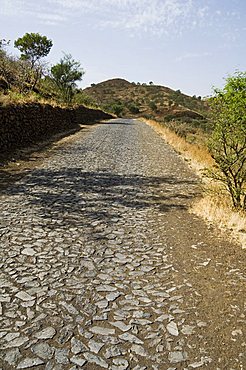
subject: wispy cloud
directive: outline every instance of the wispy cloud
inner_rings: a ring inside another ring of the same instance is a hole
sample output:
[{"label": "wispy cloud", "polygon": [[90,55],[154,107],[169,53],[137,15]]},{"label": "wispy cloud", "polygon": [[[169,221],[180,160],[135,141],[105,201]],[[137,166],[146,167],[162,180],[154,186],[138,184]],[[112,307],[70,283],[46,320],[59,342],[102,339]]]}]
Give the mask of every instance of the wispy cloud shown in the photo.
[{"label": "wispy cloud", "polygon": [[205,58],[206,57],[212,56],[212,53],[210,52],[206,52],[196,53],[192,52],[188,52],[180,56],[175,59],[176,62],[181,62],[187,59]]},{"label": "wispy cloud", "polygon": [[57,9],[54,7],[49,7],[47,1],[39,2],[35,2],[32,0],[0,0],[2,1],[0,9],[0,15],[13,17],[32,17],[32,19],[36,19],[39,23],[53,25],[57,25],[65,22],[69,19],[65,12],[61,9]]},{"label": "wispy cloud", "polygon": [[162,34],[171,31],[175,33],[189,24],[188,20],[193,12],[193,0],[115,0],[73,0],[69,1],[63,0],[49,0],[49,2],[69,11],[73,10],[93,17],[100,16],[100,21],[96,23],[102,28],[107,27],[117,29],[130,30],[136,32],[148,32],[156,34]]},{"label": "wispy cloud", "polygon": [[141,34],[145,33],[157,35],[176,35],[181,34],[186,30],[190,30],[199,28],[218,27],[223,23],[226,29],[226,22],[229,17],[236,17],[241,16],[236,13],[228,12],[223,7],[211,8],[211,1],[207,0],[99,0],[45,0],[38,2],[34,0],[1,0],[0,15],[32,16],[37,22],[57,26],[73,21],[89,22],[94,27],[126,30],[134,34]]},{"label": "wispy cloud", "polygon": [[60,23],[62,23],[68,19],[64,16],[60,14],[41,13],[40,15],[39,13],[37,17],[39,21],[40,20],[41,23],[54,26]]},{"label": "wispy cloud", "polygon": [[189,22],[186,22],[190,16],[190,13],[192,9],[192,0],[187,0],[179,1],[175,0],[157,1],[144,1],[140,2],[128,2],[128,5],[124,9],[119,3],[119,12],[113,18],[102,21],[101,26],[110,26],[114,28],[128,29],[132,31],[150,32],[156,34],[161,34],[171,32],[176,33],[182,29]]}]

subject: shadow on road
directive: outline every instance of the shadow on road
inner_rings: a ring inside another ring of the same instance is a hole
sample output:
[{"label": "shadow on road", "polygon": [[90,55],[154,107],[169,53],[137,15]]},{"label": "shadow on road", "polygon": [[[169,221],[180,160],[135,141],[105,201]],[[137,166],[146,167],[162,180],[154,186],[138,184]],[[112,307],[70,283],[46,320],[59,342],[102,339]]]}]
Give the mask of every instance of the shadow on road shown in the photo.
[{"label": "shadow on road", "polygon": [[133,119],[129,118],[115,118],[117,119],[113,119],[105,121],[104,122],[108,124],[113,124],[129,126],[130,125],[135,125],[135,121]]},{"label": "shadow on road", "polygon": [[115,217],[119,218],[122,212],[126,213],[132,209],[144,209],[157,208],[161,212],[168,212],[174,210],[186,210],[190,200],[194,195],[194,191],[198,189],[195,180],[183,180],[172,177],[144,177],[136,175],[121,175],[105,171],[97,172],[85,172],[78,168],[64,168],[59,170],[50,170],[40,169],[35,171],[30,175],[25,178],[23,182],[7,189],[5,194],[14,196],[25,193],[28,199],[29,205],[34,205],[39,217],[50,219],[62,220],[60,226],[65,227],[68,223],[73,225],[78,224],[82,225],[85,224],[89,225],[95,219],[107,222],[107,223],[114,222]]}]

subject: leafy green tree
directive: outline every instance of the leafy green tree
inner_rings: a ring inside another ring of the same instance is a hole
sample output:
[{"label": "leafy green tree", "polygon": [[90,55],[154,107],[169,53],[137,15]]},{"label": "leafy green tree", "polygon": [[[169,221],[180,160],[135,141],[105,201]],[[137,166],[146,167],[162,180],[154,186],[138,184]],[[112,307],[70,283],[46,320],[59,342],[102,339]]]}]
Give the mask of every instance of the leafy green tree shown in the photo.
[{"label": "leafy green tree", "polygon": [[37,83],[41,78],[44,70],[44,66],[41,62],[41,59],[49,54],[50,51],[53,44],[52,41],[45,36],[43,36],[38,33],[26,33],[24,36],[15,40],[14,45],[21,53],[20,59],[27,63],[21,65],[26,68],[27,82],[32,90],[34,89]]},{"label": "leafy green tree", "polygon": [[237,72],[236,74],[227,78],[223,90],[215,89],[215,97],[211,98],[212,116],[212,121],[214,125],[214,130],[209,145],[210,150],[216,163],[215,168],[208,174],[213,178],[223,183],[230,195],[234,207],[240,209],[246,209],[246,108],[246,72]]},{"label": "leafy green tree", "polygon": [[65,54],[63,58],[61,58],[59,63],[55,65],[51,68],[51,77],[53,81],[57,87],[60,93],[63,100],[67,103],[71,103],[71,102],[76,91],[77,84],[76,83],[77,81],[81,81],[84,74],[85,73],[81,66],[80,62],[75,61],[70,54]]},{"label": "leafy green tree", "polygon": [[21,59],[24,60],[28,60],[31,64],[32,69],[40,59],[48,55],[53,45],[52,40],[49,39],[45,36],[43,36],[38,33],[26,33],[22,38],[18,38],[14,43],[14,45],[21,53]]}]

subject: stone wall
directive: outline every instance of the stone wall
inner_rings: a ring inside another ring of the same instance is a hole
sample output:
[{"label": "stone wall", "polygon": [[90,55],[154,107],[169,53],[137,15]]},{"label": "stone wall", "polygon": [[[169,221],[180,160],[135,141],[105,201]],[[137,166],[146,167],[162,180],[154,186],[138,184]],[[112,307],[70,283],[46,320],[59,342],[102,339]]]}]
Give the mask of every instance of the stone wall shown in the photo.
[{"label": "stone wall", "polygon": [[6,152],[18,148],[24,147],[47,138],[56,133],[78,128],[80,124],[89,124],[100,120],[112,118],[113,117],[99,110],[91,109],[81,106],[77,108],[73,109],[54,107],[50,105],[36,104],[27,104],[23,105],[11,105],[4,107],[0,107],[0,153]]}]

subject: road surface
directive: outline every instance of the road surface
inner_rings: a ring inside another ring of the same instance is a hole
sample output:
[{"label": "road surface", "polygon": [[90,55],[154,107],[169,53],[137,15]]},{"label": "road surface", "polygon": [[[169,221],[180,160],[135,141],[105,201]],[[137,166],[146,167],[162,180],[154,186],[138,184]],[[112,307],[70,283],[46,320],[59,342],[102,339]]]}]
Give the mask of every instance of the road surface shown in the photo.
[{"label": "road surface", "polygon": [[157,370],[192,369],[231,370],[246,369],[245,306],[245,253],[239,247],[224,240],[217,230],[189,212],[189,206],[199,192],[199,181],[186,164],[150,127],[140,122],[122,119],[108,122],[91,129],[86,135],[79,133],[74,140],[56,149],[40,166],[16,183],[6,188],[0,198],[1,234],[0,263],[0,366],[3,370],[14,369],[89,369],[112,369]]}]

